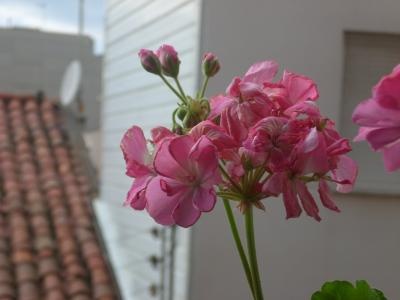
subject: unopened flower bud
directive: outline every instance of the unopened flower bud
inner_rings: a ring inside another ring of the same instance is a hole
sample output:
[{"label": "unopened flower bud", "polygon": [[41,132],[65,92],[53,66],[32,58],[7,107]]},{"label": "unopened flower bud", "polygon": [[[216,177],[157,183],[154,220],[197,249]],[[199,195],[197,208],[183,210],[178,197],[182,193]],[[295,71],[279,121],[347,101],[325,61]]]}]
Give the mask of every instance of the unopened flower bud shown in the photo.
[{"label": "unopened flower bud", "polygon": [[151,73],[159,75],[161,74],[161,66],[160,61],[156,54],[152,51],[147,49],[141,49],[138,54],[139,57],[142,65],[145,70]]},{"label": "unopened flower bud", "polygon": [[212,77],[218,73],[220,69],[220,64],[217,57],[212,53],[210,52],[206,53],[205,53],[203,57],[202,67],[204,75],[208,77]]},{"label": "unopened flower bud", "polygon": [[176,51],[172,46],[164,44],[156,52],[161,64],[161,68],[164,75],[169,76],[175,78],[177,77],[179,73],[180,61],[178,57],[178,55]]}]

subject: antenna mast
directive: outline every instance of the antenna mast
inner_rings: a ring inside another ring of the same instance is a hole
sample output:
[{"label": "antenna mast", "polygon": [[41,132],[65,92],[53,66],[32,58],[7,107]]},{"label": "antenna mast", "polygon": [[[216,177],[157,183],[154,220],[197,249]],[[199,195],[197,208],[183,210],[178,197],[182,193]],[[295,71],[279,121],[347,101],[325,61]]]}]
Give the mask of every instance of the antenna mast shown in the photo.
[{"label": "antenna mast", "polygon": [[83,35],[84,31],[84,0],[79,0],[79,13],[78,11],[79,17],[78,33],[81,35]]}]

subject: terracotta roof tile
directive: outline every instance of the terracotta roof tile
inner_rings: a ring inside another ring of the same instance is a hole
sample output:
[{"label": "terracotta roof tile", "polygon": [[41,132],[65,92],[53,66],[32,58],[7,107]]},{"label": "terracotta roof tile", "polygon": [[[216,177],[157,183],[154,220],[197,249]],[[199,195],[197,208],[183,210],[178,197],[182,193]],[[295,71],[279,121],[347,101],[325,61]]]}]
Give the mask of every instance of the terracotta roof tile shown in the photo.
[{"label": "terracotta roof tile", "polygon": [[31,96],[0,95],[0,284],[0,300],[12,299],[29,300],[43,299],[58,300],[70,299],[83,300],[103,299],[107,300],[118,299],[118,294],[103,249],[100,245],[95,229],[89,200],[90,184],[76,154],[69,142],[67,134],[63,128],[58,106],[49,100],[38,100]]}]

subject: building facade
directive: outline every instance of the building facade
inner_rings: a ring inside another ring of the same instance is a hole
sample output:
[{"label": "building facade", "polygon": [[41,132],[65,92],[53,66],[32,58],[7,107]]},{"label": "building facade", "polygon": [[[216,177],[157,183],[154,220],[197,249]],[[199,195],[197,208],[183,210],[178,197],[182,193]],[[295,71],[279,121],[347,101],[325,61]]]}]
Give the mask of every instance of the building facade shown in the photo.
[{"label": "building facade", "polygon": [[[99,127],[99,114],[101,89],[102,57],[94,54],[93,41],[90,37],[83,35],[63,34],[25,28],[0,28],[0,90],[4,93],[11,93],[30,94],[42,91],[50,98],[55,99],[59,98],[59,92],[64,72],[69,63],[73,60],[81,60],[82,68],[82,84],[80,97],[84,107],[83,115],[86,120],[85,131],[96,131]],[[81,110],[81,107],[71,107],[76,110]]]}]

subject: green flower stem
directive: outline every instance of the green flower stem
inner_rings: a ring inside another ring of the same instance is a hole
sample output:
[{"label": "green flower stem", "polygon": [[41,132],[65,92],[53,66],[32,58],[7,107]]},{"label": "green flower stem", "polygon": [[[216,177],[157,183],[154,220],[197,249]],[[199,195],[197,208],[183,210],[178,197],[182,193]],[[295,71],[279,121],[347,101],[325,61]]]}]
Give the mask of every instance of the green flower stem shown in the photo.
[{"label": "green flower stem", "polygon": [[254,292],[256,300],[263,300],[263,296],[260,277],[258,267],[256,251],[255,239],[254,232],[253,209],[252,205],[249,205],[246,210],[245,215],[246,234],[247,238],[247,243],[249,259],[253,285]]},{"label": "green flower stem", "polygon": [[200,99],[203,98],[208,84],[209,80],[210,77],[206,76],[204,81],[203,82],[203,83],[199,97]]},{"label": "green flower stem", "polygon": [[174,93],[177,97],[183,101],[183,103],[186,103],[186,99],[181,96],[178,91],[174,88],[162,74],[159,75],[160,77],[163,81]]},{"label": "green flower stem", "polygon": [[254,299],[256,299],[254,293],[250,267],[242,244],[236,223],[230,204],[228,200],[224,198],[223,197],[223,201],[226,213],[230,226],[233,237],[244,269],[248,283]]},{"label": "green flower stem", "polygon": [[187,101],[187,99],[184,91],[178,79],[179,78],[174,78],[175,81],[177,85],[178,89],[182,96],[185,100],[186,103]]}]

